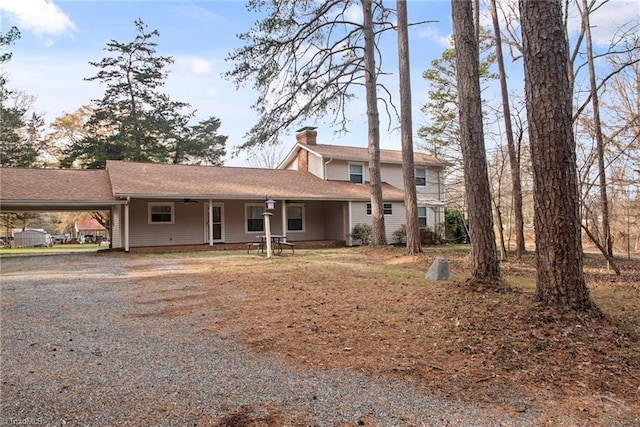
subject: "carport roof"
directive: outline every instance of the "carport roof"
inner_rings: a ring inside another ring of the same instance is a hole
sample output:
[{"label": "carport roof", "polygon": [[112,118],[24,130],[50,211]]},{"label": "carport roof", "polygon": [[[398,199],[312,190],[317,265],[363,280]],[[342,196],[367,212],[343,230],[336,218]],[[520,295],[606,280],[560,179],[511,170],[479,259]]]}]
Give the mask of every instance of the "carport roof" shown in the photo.
[{"label": "carport roof", "polygon": [[0,167],[0,210],[5,211],[42,210],[99,210],[108,209],[113,205],[123,203],[113,197],[108,173],[104,170],[39,169],[31,168],[14,168]]},{"label": "carport roof", "polygon": [[[120,197],[178,198],[244,199],[263,199],[267,196],[277,199],[318,200],[370,200],[370,186],[357,184],[346,181],[325,181],[308,172],[291,170],[263,169],[251,168],[140,163],[119,161],[108,161],[107,166],[114,195]],[[383,196],[386,201],[401,201],[405,198],[402,190],[387,184],[383,184]]]}]

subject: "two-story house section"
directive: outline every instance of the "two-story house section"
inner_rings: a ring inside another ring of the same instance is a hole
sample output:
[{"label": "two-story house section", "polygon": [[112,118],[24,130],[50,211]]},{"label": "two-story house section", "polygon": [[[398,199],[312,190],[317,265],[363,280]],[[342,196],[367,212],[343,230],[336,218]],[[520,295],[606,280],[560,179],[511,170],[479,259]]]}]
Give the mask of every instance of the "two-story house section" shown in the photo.
[{"label": "two-story house section", "polygon": [[[297,132],[296,138],[297,143],[278,167],[280,169],[307,171],[326,181],[348,181],[356,184],[369,185],[369,156],[367,148],[324,144],[317,144],[317,128],[305,127]],[[431,155],[416,153],[414,157],[415,179],[418,209],[418,219],[420,227],[435,227],[444,221],[444,190],[443,173],[446,163]],[[402,152],[398,150],[390,150],[382,149],[380,154],[381,162],[381,178],[383,182],[404,191],[402,171]],[[391,241],[391,234],[406,222],[404,203],[397,201],[385,201],[383,206],[388,240]],[[358,223],[371,223],[371,203],[354,201],[349,204],[348,223],[352,226]]]}]

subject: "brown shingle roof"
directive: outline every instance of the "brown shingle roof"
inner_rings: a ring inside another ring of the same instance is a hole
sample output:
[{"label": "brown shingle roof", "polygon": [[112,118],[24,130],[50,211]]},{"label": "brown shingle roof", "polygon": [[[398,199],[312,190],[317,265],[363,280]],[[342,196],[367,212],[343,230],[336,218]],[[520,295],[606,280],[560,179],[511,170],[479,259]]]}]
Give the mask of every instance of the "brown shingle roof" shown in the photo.
[{"label": "brown shingle roof", "polygon": [[[330,158],[346,160],[362,161],[365,162],[369,160],[368,148],[330,145],[319,144],[313,145],[303,145],[298,145],[305,148],[326,158]],[[446,166],[445,162],[433,156],[421,153],[414,153],[414,163],[418,165]],[[380,149],[381,163],[393,163],[402,164],[402,152],[397,150]]]},{"label": "brown shingle roof", "polygon": [[75,221],[75,226],[76,230],[81,231],[103,231],[107,229],[94,218],[90,218],[88,219],[80,219]]},{"label": "brown shingle roof", "polygon": [[20,204],[27,204],[41,202],[49,204],[60,203],[79,203],[101,205],[113,204],[115,200],[112,194],[108,174],[103,170],[72,170],[50,169],[14,168],[0,167],[0,199],[3,209]]},{"label": "brown shingle roof", "polygon": [[[107,161],[107,167],[111,180],[114,196],[198,198],[227,199],[262,199],[266,196],[279,199],[355,200],[369,200],[369,186],[340,181],[325,181],[307,172],[299,171],[232,167],[178,165]],[[383,190],[385,200],[403,200],[403,192],[395,187],[385,184]]]}]

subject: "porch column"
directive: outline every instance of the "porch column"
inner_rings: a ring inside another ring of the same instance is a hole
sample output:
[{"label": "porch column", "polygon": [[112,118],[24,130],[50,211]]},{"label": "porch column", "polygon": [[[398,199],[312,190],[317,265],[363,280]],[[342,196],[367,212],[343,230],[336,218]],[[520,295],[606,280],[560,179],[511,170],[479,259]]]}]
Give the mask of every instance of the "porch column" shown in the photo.
[{"label": "porch column", "polygon": [[347,231],[346,229],[347,235],[347,246],[352,246],[352,243],[351,232],[353,224],[352,223],[352,200],[348,201],[348,211],[347,216],[348,214],[348,218]]},{"label": "porch column", "polygon": [[282,235],[284,236],[284,240],[286,241],[287,231],[287,215],[286,201],[282,200],[281,206],[282,222]]},{"label": "porch column", "polygon": [[125,252],[129,252],[129,208],[130,198],[128,195],[127,198],[125,205],[124,218],[124,248]]},{"label": "porch column", "polygon": [[209,246],[213,246],[213,232],[214,228],[213,223],[213,200],[209,198],[208,213],[208,230],[209,242]]}]

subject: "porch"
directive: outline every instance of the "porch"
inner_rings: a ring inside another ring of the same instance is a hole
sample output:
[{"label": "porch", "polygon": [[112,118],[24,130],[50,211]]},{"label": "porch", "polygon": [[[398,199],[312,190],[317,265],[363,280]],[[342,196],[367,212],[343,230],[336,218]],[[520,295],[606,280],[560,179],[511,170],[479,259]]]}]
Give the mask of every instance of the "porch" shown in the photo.
[{"label": "porch", "polygon": [[[213,245],[205,244],[192,244],[164,246],[149,246],[131,247],[129,252],[136,253],[161,253],[184,252],[209,251],[246,251],[246,242],[244,243],[214,243]],[[346,241],[342,240],[308,240],[306,241],[294,241],[296,249],[310,249],[329,248],[342,247],[346,246]],[[111,249],[114,251],[121,251],[124,249]]]}]

